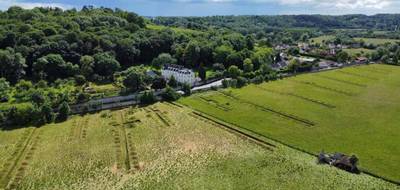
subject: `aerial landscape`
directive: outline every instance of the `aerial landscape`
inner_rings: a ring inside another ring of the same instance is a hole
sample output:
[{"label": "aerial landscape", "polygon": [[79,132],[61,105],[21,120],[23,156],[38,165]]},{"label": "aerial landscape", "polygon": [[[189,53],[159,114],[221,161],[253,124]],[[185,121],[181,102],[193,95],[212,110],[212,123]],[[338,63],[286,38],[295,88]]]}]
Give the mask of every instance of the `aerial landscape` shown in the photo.
[{"label": "aerial landscape", "polygon": [[94,1],[0,0],[0,190],[21,189],[263,189],[400,189],[400,13],[400,3],[393,0],[339,0],[335,1],[297,0],[176,1],[172,0]]}]

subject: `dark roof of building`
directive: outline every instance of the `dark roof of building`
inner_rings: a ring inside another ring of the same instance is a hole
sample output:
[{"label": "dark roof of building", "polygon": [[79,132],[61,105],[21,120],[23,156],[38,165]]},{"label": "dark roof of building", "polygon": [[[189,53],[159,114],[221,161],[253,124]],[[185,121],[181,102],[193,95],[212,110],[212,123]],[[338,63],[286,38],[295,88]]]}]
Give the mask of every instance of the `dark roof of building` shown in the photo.
[{"label": "dark roof of building", "polygon": [[193,71],[180,65],[170,64],[166,64],[165,66],[164,64],[163,70],[167,70],[177,72],[183,74],[191,74]]}]

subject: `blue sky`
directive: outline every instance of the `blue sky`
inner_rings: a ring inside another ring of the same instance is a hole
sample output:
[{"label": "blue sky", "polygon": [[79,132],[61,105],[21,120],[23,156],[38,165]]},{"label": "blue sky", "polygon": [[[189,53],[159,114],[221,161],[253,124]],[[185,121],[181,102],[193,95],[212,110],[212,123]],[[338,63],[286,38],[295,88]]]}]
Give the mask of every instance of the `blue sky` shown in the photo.
[{"label": "blue sky", "polygon": [[266,15],[289,14],[328,14],[332,15],[345,14],[358,14],[395,13],[400,13],[400,0],[0,0],[0,9],[4,10],[13,5],[17,5],[26,8],[31,8],[37,6],[56,6],[66,9],[75,7],[80,8],[84,5],[104,6],[111,8],[117,7],[126,10],[133,11],[143,16],[197,16],[220,15]]}]

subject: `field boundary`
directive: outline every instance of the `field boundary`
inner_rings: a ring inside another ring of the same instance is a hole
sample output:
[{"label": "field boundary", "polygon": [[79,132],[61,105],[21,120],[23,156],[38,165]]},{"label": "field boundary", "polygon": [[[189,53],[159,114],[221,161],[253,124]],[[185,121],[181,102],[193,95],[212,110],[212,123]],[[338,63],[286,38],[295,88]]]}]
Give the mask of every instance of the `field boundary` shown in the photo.
[{"label": "field boundary", "polygon": [[258,85],[256,85],[256,88],[260,88],[259,89],[264,91],[281,95],[289,96],[293,97],[309,102],[323,106],[329,108],[336,108],[336,106],[323,102],[323,101],[310,98],[306,97],[293,93],[281,92],[264,88]]},{"label": "field boundary", "polygon": [[301,118],[290,114],[279,111],[263,106],[259,105],[254,103],[234,96],[225,92],[221,91],[216,91],[223,95],[227,97],[235,100],[239,102],[240,103],[242,103],[250,105],[260,110],[276,114],[277,115],[297,122],[309,127],[311,126],[315,126],[316,124],[313,122],[306,119]]}]

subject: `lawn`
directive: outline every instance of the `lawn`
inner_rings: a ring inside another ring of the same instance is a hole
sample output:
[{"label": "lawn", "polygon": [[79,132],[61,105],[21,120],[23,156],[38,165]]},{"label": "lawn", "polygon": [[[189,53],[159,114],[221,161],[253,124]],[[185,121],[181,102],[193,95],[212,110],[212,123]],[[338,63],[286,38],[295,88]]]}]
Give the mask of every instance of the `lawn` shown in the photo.
[{"label": "lawn", "polygon": [[369,44],[378,45],[382,45],[386,43],[393,43],[400,42],[400,40],[394,39],[377,38],[353,38],[358,41],[363,40],[365,43]]},{"label": "lawn", "polygon": [[348,53],[353,56],[359,55],[358,54],[362,56],[366,56],[368,54],[372,54],[370,53],[374,52],[374,50],[363,48],[354,48],[350,49],[344,49],[342,50]]},{"label": "lawn", "polygon": [[203,93],[179,100],[180,102],[202,112],[266,137],[314,154],[318,153],[322,150],[329,152],[341,152],[349,154],[355,154],[359,157],[361,168],[374,174],[399,182],[400,178],[400,127],[400,100],[400,67],[385,65],[369,65],[319,73],[302,75],[259,85],[250,85],[241,89],[228,89],[223,91]]},{"label": "lawn", "polygon": [[315,38],[311,38],[309,41],[314,44],[322,44],[322,43],[327,41],[330,40],[334,39],[336,37],[333,35],[322,35],[324,36],[320,36]]},{"label": "lawn", "polygon": [[316,164],[315,157],[273,142],[268,149],[240,137],[206,120],[194,116],[189,108],[182,108],[166,103],[159,103],[145,108],[131,108],[115,111],[105,111],[101,113],[82,116],[74,116],[66,122],[47,125],[40,128],[27,128],[4,131],[0,131],[0,152],[2,156],[0,160],[0,188],[7,186],[19,189],[333,189],[396,189],[395,185],[364,174],[355,175],[324,165]]}]

